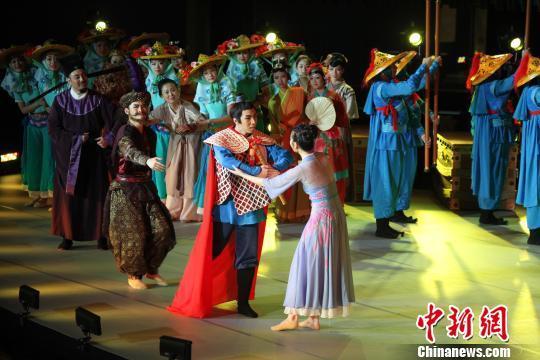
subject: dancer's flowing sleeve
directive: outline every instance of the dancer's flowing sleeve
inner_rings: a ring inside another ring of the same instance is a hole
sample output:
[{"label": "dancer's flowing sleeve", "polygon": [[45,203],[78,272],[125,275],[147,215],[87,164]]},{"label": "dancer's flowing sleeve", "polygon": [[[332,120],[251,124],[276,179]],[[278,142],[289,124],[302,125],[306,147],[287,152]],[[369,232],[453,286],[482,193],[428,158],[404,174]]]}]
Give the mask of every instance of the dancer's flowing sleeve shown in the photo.
[{"label": "dancer's flowing sleeve", "polygon": [[387,99],[398,96],[405,96],[412,95],[416,90],[419,86],[422,79],[425,73],[426,65],[422,63],[419,67],[413,75],[412,75],[405,81],[394,83],[393,82],[383,83],[380,85],[381,97]]},{"label": "dancer's flowing sleeve", "polygon": [[267,178],[263,180],[263,185],[269,196],[273,199],[277,198],[281,194],[302,179],[302,166],[297,166],[273,178]]}]

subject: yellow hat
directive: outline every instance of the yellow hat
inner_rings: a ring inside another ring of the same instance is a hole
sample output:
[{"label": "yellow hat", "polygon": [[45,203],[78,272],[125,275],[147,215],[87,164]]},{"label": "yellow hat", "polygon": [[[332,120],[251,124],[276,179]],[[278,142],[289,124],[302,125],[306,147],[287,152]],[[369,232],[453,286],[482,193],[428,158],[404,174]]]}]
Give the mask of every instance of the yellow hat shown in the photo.
[{"label": "yellow hat", "polygon": [[257,48],[257,53],[265,57],[270,57],[277,53],[293,53],[299,51],[304,51],[305,47],[301,45],[290,42],[284,42],[281,38],[277,38],[275,42],[271,43],[267,43],[262,46],[258,49]]},{"label": "yellow hat", "polygon": [[263,45],[265,40],[261,35],[254,34],[250,37],[242,34],[237,37],[233,39],[227,40],[218,46],[216,53],[221,54],[239,52],[251,49],[257,48]]},{"label": "yellow hat", "polygon": [[405,51],[405,56],[397,63],[396,68],[396,75],[400,73],[410,62],[417,54],[417,52],[415,51]]},{"label": "yellow hat", "polygon": [[370,65],[366,71],[363,81],[364,86],[367,85],[370,80],[383,71],[400,60],[408,54],[406,53],[401,53],[397,55],[393,55],[386,53],[381,52],[376,49],[371,49],[371,58]]},{"label": "yellow hat", "polygon": [[486,55],[482,53],[476,53],[473,59],[470,70],[466,85],[468,89],[480,84],[492,75],[508,61],[512,58],[512,54]]},{"label": "yellow hat", "polygon": [[195,80],[199,77],[201,72],[205,66],[210,65],[215,65],[217,66],[224,62],[227,58],[225,55],[213,55],[209,56],[204,54],[199,54],[197,61],[191,64],[192,68],[189,75],[190,79]]},{"label": "yellow hat", "polygon": [[540,75],[540,58],[534,57],[528,53],[522,58],[519,66],[515,76],[514,83],[515,87],[519,87],[525,84]]}]

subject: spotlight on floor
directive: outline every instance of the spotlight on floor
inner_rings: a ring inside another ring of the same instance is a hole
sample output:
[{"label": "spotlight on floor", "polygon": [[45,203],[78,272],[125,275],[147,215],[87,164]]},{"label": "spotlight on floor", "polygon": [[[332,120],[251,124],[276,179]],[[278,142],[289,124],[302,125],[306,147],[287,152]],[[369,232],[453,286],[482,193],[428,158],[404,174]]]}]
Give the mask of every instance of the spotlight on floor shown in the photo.
[{"label": "spotlight on floor", "polygon": [[84,350],[86,346],[91,340],[91,334],[99,336],[102,334],[101,327],[101,317],[93,313],[88,310],[78,306],[75,310],[75,316],[76,324],[82,331],[85,337],[78,339],[81,343],[81,350]]},{"label": "spotlight on floor", "polygon": [[160,336],[160,356],[166,357],[170,360],[191,360],[191,347],[192,343],[191,341],[168,336]]},{"label": "spotlight on floor", "polygon": [[26,285],[22,285],[19,289],[19,303],[23,306],[24,312],[20,315],[25,317],[29,315],[30,313],[29,309],[39,309],[39,302],[40,292],[32,287]]}]

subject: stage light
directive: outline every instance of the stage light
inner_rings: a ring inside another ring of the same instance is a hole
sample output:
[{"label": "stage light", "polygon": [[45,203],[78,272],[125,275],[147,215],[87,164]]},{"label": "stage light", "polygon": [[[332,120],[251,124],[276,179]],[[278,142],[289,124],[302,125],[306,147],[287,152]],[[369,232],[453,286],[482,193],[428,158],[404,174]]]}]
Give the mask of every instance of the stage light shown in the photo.
[{"label": "stage light", "polygon": [[24,312],[20,315],[26,316],[30,313],[29,310],[31,308],[35,309],[39,309],[39,300],[40,292],[33,288],[26,285],[22,285],[19,289],[19,303],[23,306]]},{"label": "stage light", "polygon": [[272,32],[270,32],[266,35],[265,39],[267,43],[273,44],[277,40],[277,36],[276,33]]},{"label": "stage light", "polygon": [[106,22],[102,20],[98,20],[95,25],[95,29],[99,32],[102,32],[106,30],[107,28],[108,27]]},{"label": "stage light", "polygon": [[410,34],[408,39],[410,44],[414,46],[418,46],[422,44],[423,40],[421,34],[417,32],[414,32]]},{"label": "stage light", "polygon": [[517,38],[512,39],[510,43],[510,47],[515,51],[518,51],[523,49],[523,45],[522,41],[519,37],[515,37]]},{"label": "stage light", "polygon": [[267,128],[270,133],[272,130],[272,125],[270,124],[268,124]]},{"label": "stage light", "polygon": [[465,56],[461,56],[457,58],[459,59],[456,61],[460,64],[466,63],[466,58]]},{"label": "stage light", "polygon": [[75,310],[75,315],[76,325],[83,331],[84,337],[79,339],[81,345],[80,350],[84,351],[87,344],[90,342],[91,338],[90,334],[98,335],[99,337],[102,333],[101,328],[101,317],[81,307],[77,307]]},{"label": "stage light", "polygon": [[10,153],[2,154],[0,156],[0,162],[2,163],[12,161],[14,161],[18,159],[18,153],[16,152],[12,152],[14,153]]},{"label": "stage light", "polygon": [[191,360],[191,350],[192,342],[188,340],[181,339],[169,336],[160,336],[160,356],[166,357],[170,360]]}]

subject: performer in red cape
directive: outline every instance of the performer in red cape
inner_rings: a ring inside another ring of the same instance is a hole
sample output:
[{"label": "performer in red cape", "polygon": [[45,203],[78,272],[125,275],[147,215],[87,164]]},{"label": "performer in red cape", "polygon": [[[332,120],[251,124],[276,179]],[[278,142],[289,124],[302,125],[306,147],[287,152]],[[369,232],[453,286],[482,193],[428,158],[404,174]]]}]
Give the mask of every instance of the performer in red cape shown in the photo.
[{"label": "performer in red cape", "polygon": [[274,139],[256,130],[257,114],[255,107],[249,102],[241,102],[234,105],[230,112],[235,124],[211,136],[205,142],[212,146],[208,167],[203,218],[203,222],[198,233],[180,285],[169,311],[192,317],[206,317],[210,315],[213,305],[237,299],[239,313],[249,317],[259,316],[250,306],[248,300],[254,298],[254,292],[257,267],[259,263],[266,220],[266,208],[271,201],[263,188],[229,172],[236,167],[249,174],[263,178],[275,176],[287,168],[292,161],[291,153],[276,145]]}]

